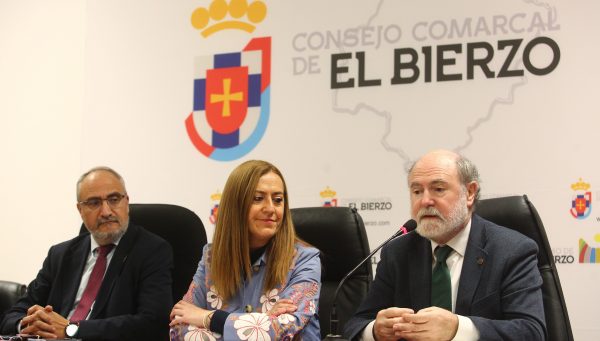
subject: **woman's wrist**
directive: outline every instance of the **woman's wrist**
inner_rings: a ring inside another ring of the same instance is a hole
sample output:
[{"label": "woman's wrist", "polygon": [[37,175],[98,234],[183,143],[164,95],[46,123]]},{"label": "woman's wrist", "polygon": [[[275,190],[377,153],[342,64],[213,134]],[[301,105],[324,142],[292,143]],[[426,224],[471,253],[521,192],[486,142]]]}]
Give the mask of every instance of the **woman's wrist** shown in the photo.
[{"label": "woman's wrist", "polygon": [[215,311],[211,311],[205,315],[203,319],[203,324],[205,329],[210,330],[210,325],[211,323],[212,317]]}]

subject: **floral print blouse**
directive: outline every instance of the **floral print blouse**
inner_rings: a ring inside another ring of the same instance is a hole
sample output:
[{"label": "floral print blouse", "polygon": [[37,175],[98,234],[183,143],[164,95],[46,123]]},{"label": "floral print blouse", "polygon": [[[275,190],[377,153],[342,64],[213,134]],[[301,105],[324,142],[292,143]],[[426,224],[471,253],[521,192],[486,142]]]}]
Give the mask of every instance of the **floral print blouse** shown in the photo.
[{"label": "floral print blouse", "polygon": [[[196,273],[188,291],[183,299],[205,309],[212,310],[223,310],[230,313],[225,323],[223,335],[206,329],[184,324],[171,328],[171,340],[196,341],[239,340],[260,341],[283,340],[320,340],[320,329],[317,313],[320,290],[321,266],[318,249],[295,243],[296,253],[285,283],[264,293],[263,285],[267,262],[266,251],[252,266],[253,273],[250,280],[245,280],[242,289],[232,298],[225,303],[212,284],[210,272],[211,244],[206,245]],[[294,313],[281,315],[274,317],[266,314],[281,298],[291,299],[298,308]]]}]

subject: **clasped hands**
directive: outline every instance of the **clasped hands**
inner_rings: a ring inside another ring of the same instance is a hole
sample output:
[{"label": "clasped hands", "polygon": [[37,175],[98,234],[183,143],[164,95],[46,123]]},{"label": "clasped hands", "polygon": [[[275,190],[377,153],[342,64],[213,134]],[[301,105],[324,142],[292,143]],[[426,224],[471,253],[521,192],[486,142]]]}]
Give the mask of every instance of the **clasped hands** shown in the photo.
[{"label": "clasped hands", "polygon": [[416,313],[411,309],[391,307],[378,312],[373,328],[373,332],[377,341],[395,341],[401,338],[408,340],[451,340],[456,334],[458,327],[458,316],[447,310],[436,307],[431,307],[420,310]]},{"label": "clasped hands", "polygon": [[21,320],[21,334],[30,335],[37,335],[47,339],[65,338],[65,329],[69,322],[69,321],[54,311],[52,306],[48,305],[44,307],[38,305],[34,305],[29,308],[27,312],[27,316]]},{"label": "clasped hands", "polygon": [[[170,315],[171,322],[169,327],[173,327],[179,324],[186,324],[195,326],[201,328],[209,329],[210,325],[210,320],[214,311],[201,308],[189,302],[182,300],[180,300],[173,308]],[[266,314],[273,317],[276,317],[282,314],[292,313],[298,309],[291,299],[280,299],[275,304]]]}]

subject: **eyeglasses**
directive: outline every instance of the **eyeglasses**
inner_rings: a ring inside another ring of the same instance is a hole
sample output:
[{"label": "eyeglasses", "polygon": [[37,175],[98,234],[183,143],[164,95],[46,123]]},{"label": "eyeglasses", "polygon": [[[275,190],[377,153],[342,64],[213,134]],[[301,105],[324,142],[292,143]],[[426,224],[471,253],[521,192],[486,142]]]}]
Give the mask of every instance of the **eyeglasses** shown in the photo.
[{"label": "eyeglasses", "polygon": [[95,210],[99,209],[102,205],[105,200],[109,207],[113,209],[118,208],[122,201],[127,195],[119,193],[115,193],[110,195],[105,198],[100,198],[96,197],[90,198],[84,201],[78,203],[90,210]]}]

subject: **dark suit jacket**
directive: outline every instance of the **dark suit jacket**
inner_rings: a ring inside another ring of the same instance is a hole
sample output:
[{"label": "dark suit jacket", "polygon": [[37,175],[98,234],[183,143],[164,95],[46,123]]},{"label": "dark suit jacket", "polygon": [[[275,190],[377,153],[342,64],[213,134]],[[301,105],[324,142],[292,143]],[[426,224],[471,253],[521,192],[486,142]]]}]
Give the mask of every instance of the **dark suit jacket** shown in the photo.
[{"label": "dark suit jacket", "polygon": [[[150,340],[163,340],[168,339],[169,314],[173,304],[171,291],[172,250],[168,242],[138,226],[131,224],[115,250],[99,291],[89,319],[80,322],[78,337],[87,340],[138,340],[143,338]],[[36,278],[28,285],[27,295],[16,303],[7,313],[0,327],[2,334],[15,334],[17,322],[25,316],[28,308],[36,303],[41,306],[52,305],[57,313],[66,317],[72,308],[85,264],[90,251],[90,234],[86,233],[68,241],[52,246]]]},{"label": "dark suit jacket", "polygon": [[[537,246],[534,241],[515,231],[499,226],[474,214],[459,283],[455,313],[470,318],[478,329],[482,340],[544,340],[546,333],[541,289],[542,281],[537,265]],[[367,324],[376,317],[378,311],[391,307],[408,307],[416,311],[431,306],[431,292],[432,254],[430,241],[413,232],[401,238],[396,239],[383,249],[380,262],[377,267],[376,277],[365,300],[358,309],[354,317],[345,324],[345,336],[351,339],[359,335]]]}]

